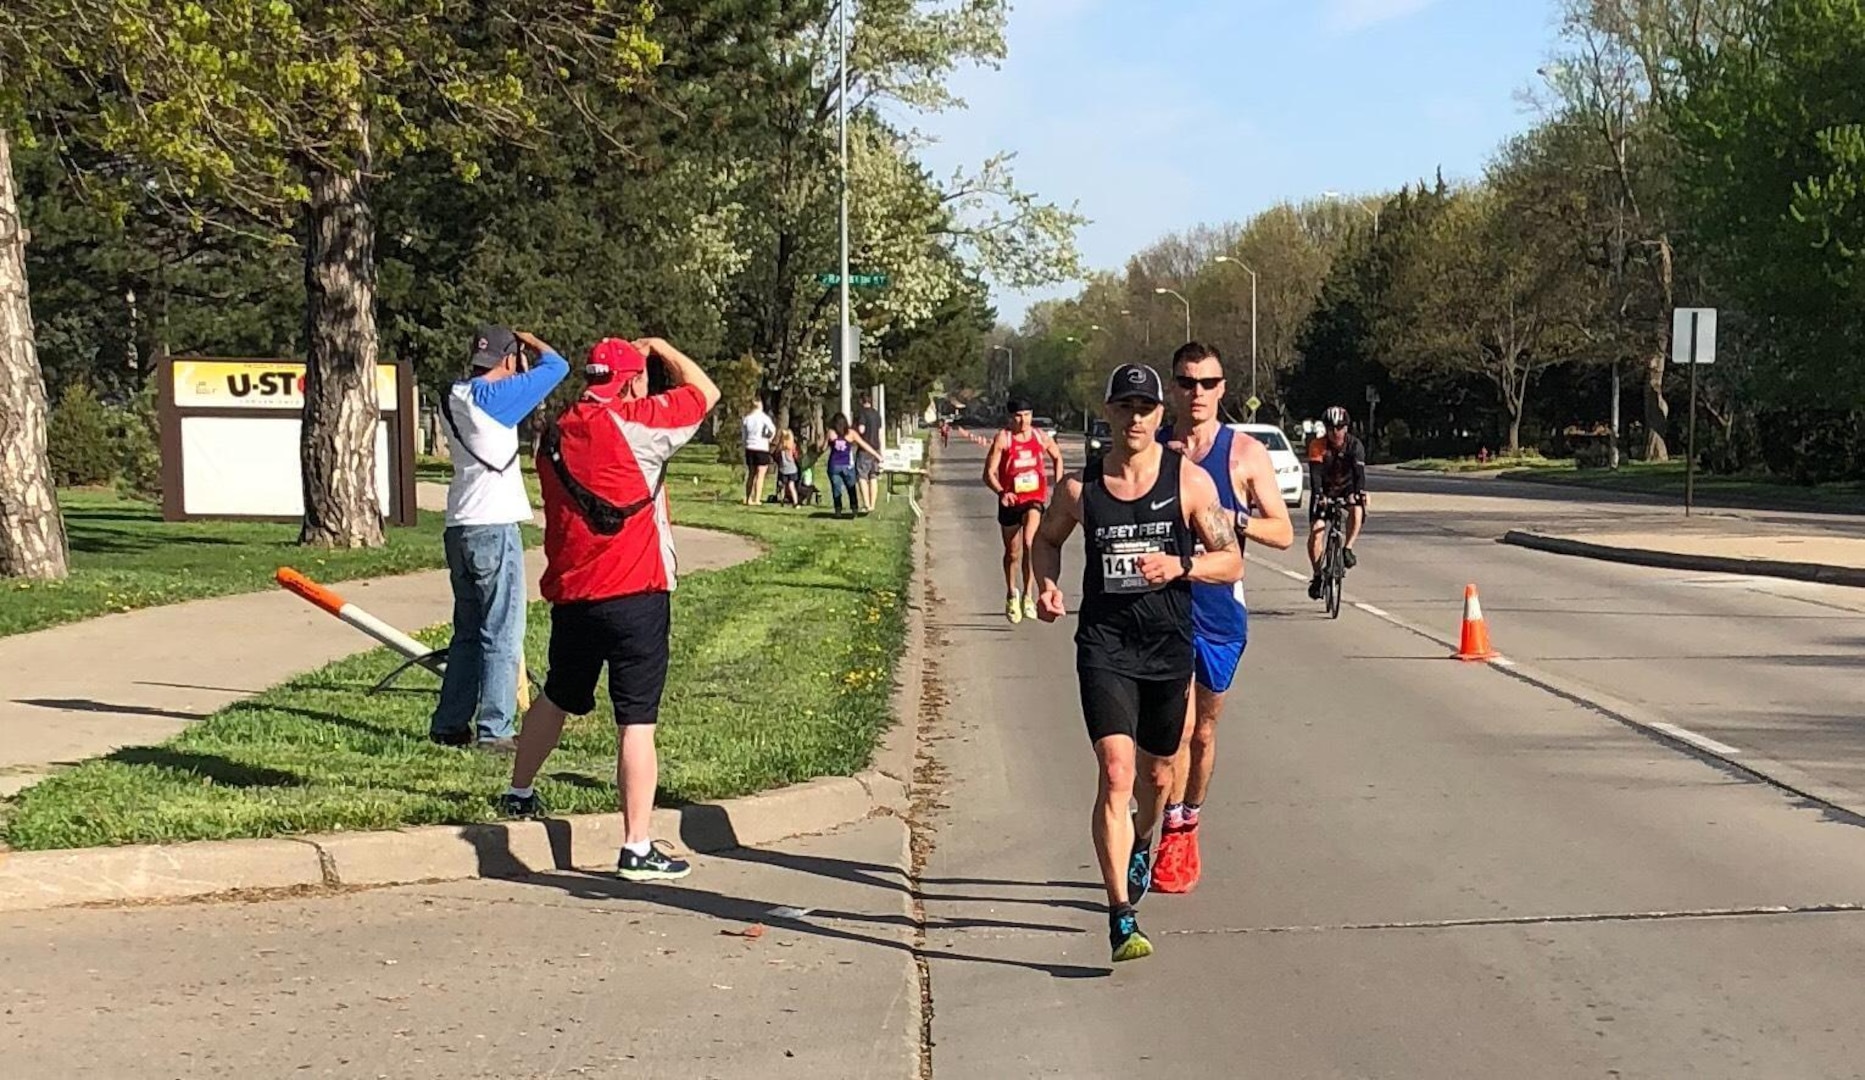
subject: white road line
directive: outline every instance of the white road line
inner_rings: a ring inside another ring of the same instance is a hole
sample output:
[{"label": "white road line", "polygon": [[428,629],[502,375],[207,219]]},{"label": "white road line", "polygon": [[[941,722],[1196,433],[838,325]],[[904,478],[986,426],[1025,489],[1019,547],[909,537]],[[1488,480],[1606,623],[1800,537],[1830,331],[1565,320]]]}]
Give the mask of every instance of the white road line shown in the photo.
[{"label": "white road line", "polygon": [[1382,619],[1390,620],[1393,616],[1381,609],[1372,605],[1360,602],[1354,602],[1353,606],[1358,609]]},{"label": "white road line", "polygon": [[1653,721],[1650,726],[1682,741],[1719,755],[1736,755],[1740,753],[1739,749],[1706,737],[1671,723]]}]

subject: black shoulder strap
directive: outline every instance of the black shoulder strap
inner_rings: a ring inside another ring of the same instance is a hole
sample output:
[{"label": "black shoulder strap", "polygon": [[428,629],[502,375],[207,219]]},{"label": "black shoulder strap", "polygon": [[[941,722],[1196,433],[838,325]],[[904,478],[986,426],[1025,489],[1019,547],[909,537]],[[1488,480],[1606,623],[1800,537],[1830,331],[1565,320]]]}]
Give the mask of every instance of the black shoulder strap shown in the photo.
[{"label": "black shoulder strap", "polygon": [[540,440],[539,452],[551,466],[556,477],[592,530],[600,535],[615,535],[627,520],[656,501],[664,485],[666,467],[664,463],[647,498],[624,506],[618,506],[597,495],[575,478],[564,461],[561,449],[561,434],[556,420],[551,420],[545,427]]},{"label": "black shoulder strap", "polygon": [[512,458],[503,466],[495,466],[485,460],[474,451],[464,436],[451,410],[452,393],[450,389],[441,399],[441,411],[453,437],[453,443],[461,448],[475,461],[483,467],[497,474],[503,474],[518,461],[519,454],[515,449]]}]

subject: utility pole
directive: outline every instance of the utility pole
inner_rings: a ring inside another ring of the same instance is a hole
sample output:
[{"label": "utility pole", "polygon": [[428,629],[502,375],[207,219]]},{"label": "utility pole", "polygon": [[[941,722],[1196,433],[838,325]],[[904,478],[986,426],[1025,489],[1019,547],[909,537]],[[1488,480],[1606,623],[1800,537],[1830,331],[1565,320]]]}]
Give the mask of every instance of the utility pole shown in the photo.
[{"label": "utility pole", "polygon": [[839,63],[838,124],[839,132],[839,230],[840,234],[839,279],[839,335],[841,410],[843,416],[852,418],[851,353],[851,326],[849,266],[849,177],[847,131],[848,107],[848,0],[837,0]]}]

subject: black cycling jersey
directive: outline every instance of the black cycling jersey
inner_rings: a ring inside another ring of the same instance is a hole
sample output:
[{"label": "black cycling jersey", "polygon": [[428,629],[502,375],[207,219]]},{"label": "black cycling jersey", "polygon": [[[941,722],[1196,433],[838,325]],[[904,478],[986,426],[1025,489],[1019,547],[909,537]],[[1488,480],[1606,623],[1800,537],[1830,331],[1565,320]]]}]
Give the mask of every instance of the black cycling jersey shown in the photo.
[{"label": "black cycling jersey", "polygon": [[1366,454],[1364,446],[1356,436],[1348,434],[1342,446],[1337,449],[1330,444],[1324,444],[1322,460],[1312,463],[1311,487],[1314,492],[1334,498],[1364,494],[1366,490]]}]

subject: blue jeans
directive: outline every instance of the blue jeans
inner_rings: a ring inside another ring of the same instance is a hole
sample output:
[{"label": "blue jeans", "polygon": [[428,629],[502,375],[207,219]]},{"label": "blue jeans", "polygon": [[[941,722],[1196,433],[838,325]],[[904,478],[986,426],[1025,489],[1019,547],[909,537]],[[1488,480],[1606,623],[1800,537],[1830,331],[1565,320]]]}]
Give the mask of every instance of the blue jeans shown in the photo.
[{"label": "blue jeans", "polygon": [[839,468],[828,469],[835,513],[841,514],[845,492],[847,496],[850,512],[854,513],[859,509],[856,491],[856,471],[851,465]]},{"label": "blue jeans", "polygon": [[444,545],[454,599],[453,632],[439,701],[430,723],[430,734],[437,738],[460,740],[469,735],[481,740],[514,736],[519,661],[526,629],[526,590],[522,542],[518,525],[449,526],[444,533]]}]

